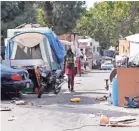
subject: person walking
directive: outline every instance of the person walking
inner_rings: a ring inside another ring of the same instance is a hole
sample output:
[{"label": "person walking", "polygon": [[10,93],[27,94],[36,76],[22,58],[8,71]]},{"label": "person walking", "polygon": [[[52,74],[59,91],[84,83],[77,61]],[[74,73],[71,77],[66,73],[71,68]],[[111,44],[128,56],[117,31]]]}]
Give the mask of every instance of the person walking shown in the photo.
[{"label": "person walking", "polygon": [[68,77],[68,87],[69,91],[74,92],[74,78],[76,74],[75,70],[75,66],[74,62],[75,64],[74,55],[71,49],[68,49],[66,56],[64,58],[64,68],[65,72]]}]

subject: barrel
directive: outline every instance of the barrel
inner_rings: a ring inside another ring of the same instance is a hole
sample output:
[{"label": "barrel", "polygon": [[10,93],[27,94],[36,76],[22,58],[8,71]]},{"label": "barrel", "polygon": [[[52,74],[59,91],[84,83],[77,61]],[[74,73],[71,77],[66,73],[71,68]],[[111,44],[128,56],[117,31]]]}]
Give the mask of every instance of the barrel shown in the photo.
[{"label": "barrel", "polygon": [[117,78],[113,78],[112,83],[112,94],[111,95],[112,103],[114,106],[118,106],[118,83]]}]

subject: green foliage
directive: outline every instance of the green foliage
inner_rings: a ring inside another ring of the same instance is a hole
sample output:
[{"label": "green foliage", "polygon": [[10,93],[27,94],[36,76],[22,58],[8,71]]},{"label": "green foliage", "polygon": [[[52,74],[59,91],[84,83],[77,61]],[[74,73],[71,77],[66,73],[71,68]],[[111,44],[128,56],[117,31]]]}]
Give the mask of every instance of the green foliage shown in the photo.
[{"label": "green foliage", "polygon": [[77,19],[79,19],[81,15],[84,10],[85,9],[81,6],[85,3],[84,2],[78,1],[63,1],[61,2],[53,2],[53,16],[52,21],[53,25],[53,29],[59,34],[67,33],[68,32],[75,28]]},{"label": "green foliage", "polygon": [[80,31],[83,35],[88,35],[93,37],[99,41],[102,47],[102,48],[106,48],[110,46],[111,45],[116,45],[116,42],[119,38],[127,36],[131,34],[133,34],[139,31],[138,24],[139,26],[139,18],[138,20],[139,15],[138,12],[139,2],[122,2],[120,1],[112,2],[108,1],[110,2],[105,2],[95,3],[94,7],[92,8],[88,11],[86,11],[86,13],[77,23],[77,25],[76,30]]},{"label": "green foliage", "polygon": [[48,27],[54,28],[52,29],[58,34],[62,34],[72,31],[76,26],[76,24],[77,18],[78,20],[85,9],[83,6],[85,3],[86,2],[78,1],[60,1],[56,2],[58,1],[53,2],[49,1],[47,1],[43,3],[41,2],[38,3],[39,7],[43,7],[45,13],[45,17],[48,18],[44,20],[45,22],[46,24],[47,22]]},{"label": "green foliage", "polygon": [[84,10],[83,4],[84,6],[85,2],[79,1],[61,1],[57,2],[47,1],[42,2],[38,1],[37,2],[25,1],[2,1],[1,4],[1,19],[2,35],[6,37],[6,33],[7,29],[14,28],[24,23],[37,23],[41,25],[42,26],[47,26],[53,28],[53,29],[57,34],[61,34],[66,33],[71,31],[75,28],[77,19],[80,17]]},{"label": "green foliage", "polygon": [[24,23],[36,23],[36,11],[34,7],[34,3],[29,1],[25,2],[26,1],[2,1],[1,4],[1,30],[2,36],[6,37],[6,35],[7,29],[14,28]]},{"label": "green foliage", "polygon": [[45,22],[45,16],[43,8],[38,8],[37,11],[37,19],[36,17],[37,21],[36,19],[38,25],[39,24],[42,26],[47,26],[47,24]]}]

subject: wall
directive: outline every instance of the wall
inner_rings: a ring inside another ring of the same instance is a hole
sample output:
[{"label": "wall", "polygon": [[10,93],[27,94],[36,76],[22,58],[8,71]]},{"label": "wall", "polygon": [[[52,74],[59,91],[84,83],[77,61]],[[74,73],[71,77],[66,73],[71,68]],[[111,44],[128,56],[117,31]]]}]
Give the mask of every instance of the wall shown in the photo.
[{"label": "wall", "polygon": [[130,56],[134,56],[138,54],[139,54],[139,43],[131,42],[130,43]]},{"label": "wall", "polygon": [[126,96],[133,97],[139,95],[139,68],[119,68],[117,69],[118,83],[118,106],[123,107],[124,103],[124,97]]},{"label": "wall", "polygon": [[79,39],[78,41],[80,44],[80,46],[82,42],[84,46],[86,43],[86,46],[91,46],[92,48],[92,53],[98,53],[99,55],[99,50],[97,49],[101,46],[99,46],[99,42],[98,41],[94,41],[96,40],[91,38],[88,38],[84,39]]},{"label": "wall", "polygon": [[127,52],[127,54],[130,55],[130,42],[127,40],[119,40],[119,55],[123,55],[121,54],[125,53],[126,50]]}]

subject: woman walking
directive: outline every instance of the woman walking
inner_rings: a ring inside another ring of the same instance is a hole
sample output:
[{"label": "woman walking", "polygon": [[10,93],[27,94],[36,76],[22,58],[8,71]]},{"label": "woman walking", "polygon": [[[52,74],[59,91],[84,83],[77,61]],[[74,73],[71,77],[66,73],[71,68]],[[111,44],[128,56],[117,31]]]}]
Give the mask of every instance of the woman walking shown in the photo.
[{"label": "woman walking", "polygon": [[68,77],[68,89],[72,92],[74,92],[74,83],[75,71],[74,56],[74,55],[71,49],[68,49],[67,53],[64,59],[64,68],[65,72]]}]

